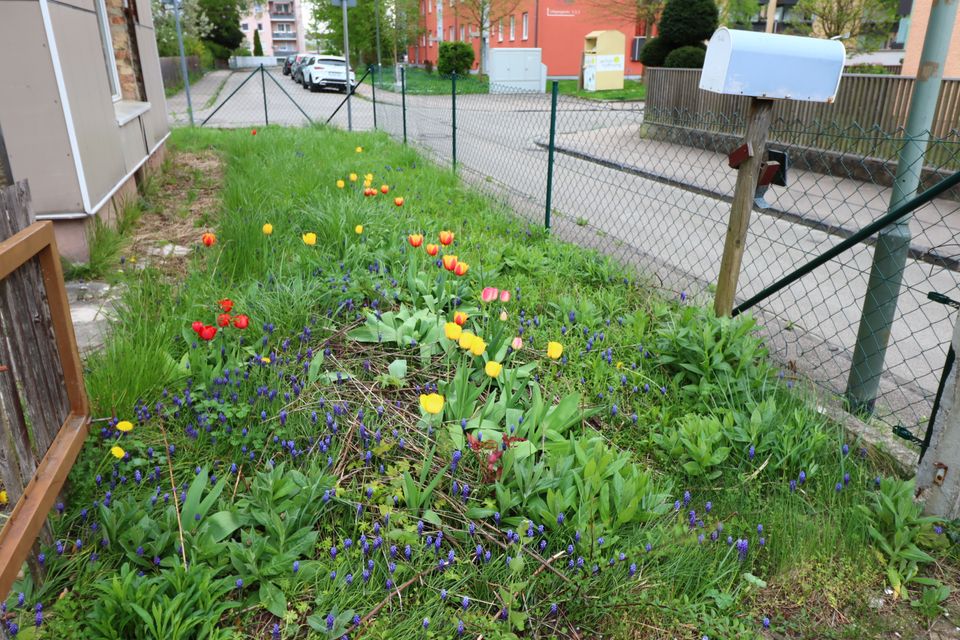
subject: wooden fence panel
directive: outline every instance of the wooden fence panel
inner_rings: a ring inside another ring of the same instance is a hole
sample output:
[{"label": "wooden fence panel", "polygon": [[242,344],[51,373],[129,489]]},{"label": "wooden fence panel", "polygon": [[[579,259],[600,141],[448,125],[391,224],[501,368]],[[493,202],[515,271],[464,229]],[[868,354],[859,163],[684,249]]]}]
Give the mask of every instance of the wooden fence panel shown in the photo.
[{"label": "wooden fence panel", "polygon": [[36,582],[43,579],[42,567],[35,557],[37,536],[47,540],[46,519],[85,439],[89,424],[89,408],[52,225],[51,221],[34,223],[27,183],[18,183],[0,190],[0,479],[15,505],[0,531],[0,601],[5,598],[25,560]]}]

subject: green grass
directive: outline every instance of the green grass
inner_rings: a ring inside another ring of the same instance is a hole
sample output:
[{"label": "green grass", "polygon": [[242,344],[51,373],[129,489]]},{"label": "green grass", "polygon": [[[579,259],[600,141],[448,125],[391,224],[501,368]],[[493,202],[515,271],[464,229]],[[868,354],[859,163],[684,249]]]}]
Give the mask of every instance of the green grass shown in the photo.
[{"label": "green grass", "polygon": [[646,96],[646,87],[642,81],[630,80],[625,80],[623,89],[608,90],[591,92],[579,89],[577,80],[559,80],[559,92],[564,95],[569,95],[589,99],[607,101],[644,101]]},{"label": "green grass", "polygon": [[[450,76],[443,76],[436,72],[428,73],[423,69],[411,67],[406,68],[406,93],[413,95],[449,95],[452,90],[452,84]],[[457,94],[482,94],[489,93],[489,82],[486,76],[471,75],[457,77]],[[378,84],[379,88],[399,92],[399,86],[395,86],[393,76],[385,72],[383,78]]]},{"label": "green grass", "polygon": [[[211,213],[218,242],[195,250],[184,279],[170,283],[149,269],[127,274],[127,287],[104,351],[88,362],[87,387],[97,416],[134,420],[134,431],[121,437],[99,421],[70,476],[66,511],[52,520],[56,540],[83,540],[83,548],[62,555],[44,547],[51,573],[42,587],[25,578],[15,589],[46,605],[47,621],[36,638],[93,638],[92,629],[110,625],[122,637],[142,637],[132,605],[148,610],[161,595],[169,601],[157,610],[172,619],[220,619],[215,603],[237,604],[221,621],[237,637],[270,637],[275,623],[283,638],[339,638],[352,615],[364,616],[385,599],[385,579],[410,586],[363,626],[364,638],[453,637],[461,619],[468,637],[569,637],[573,625],[581,637],[666,638],[885,637],[886,629],[862,603],[882,590],[885,569],[870,545],[866,504],[883,465],[854,446],[845,455],[843,432],[820,416],[804,392],[780,380],[746,319],[723,322],[679,299],[667,299],[606,257],[554,239],[383,134],[271,127],[249,131],[175,129],[170,144],[176,151],[214,150],[223,156],[226,178],[221,209]],[[456,444],[463,435],[458,413],[473,389],[492,402],[465,410],[469,432],[497,442],[498,432],[550,424],[531,409],[537,392],[558,416],[562,398],[578,393],[571,427],[513,444],[500,480],[485,474],[491,450]],[[441,228],[455,232],[454,252],[471,267],[461,279],[447,274],[406,242],[412,232],[434,243]],[[723,459],[699,472],[686,444],[668,444],[688,424],[714,424],[725,431],[724,444],[705,448]],[[455,307],[470,315],[466,325],[489,342],[485,356],[471,358],[428,328],[451,319]],[[189,328],[193,320],[213,324],[223,297],[251,319],[249,329],[223,329],[209,348]],[[593,474],[619,468],[644,477],[642,517],[630,517],[627,498],[607,510],[609,492],[623,491],[624,475],[598,483]],[[188,494],[183,525],[191,572],[179,576],[179,533],[173,497],[189,481],[213,496],[206,511]],[[526,539],[527,517],[543,525],[554,572],[542,565],[528,545],[505,541],[507,527]],[[490,382],[482,363],[518,333],[524,349],[502,358],[505,371],[537,377]],[[435,386],[448,398],[441,426],[420,413],[418,396]],[[390,195],[364,198],[359,182],[338,190],[336,180],[370,172]],[[375,539],[374,522],[384,530],[370,584],[360,578],[367,559],[356,547]],[[421,314],[398,337],[384,321],[402,308]],[[416,528],[422,519],[429,535],[446,532],[441,554],[428,551]],[[481,303],[479,293],[487,285],[512,291],[509,303]],[[949,542],[927,530],[923,547],[941,558]],[[911,608],[886,605],[904,616],[898,630],[923,621]],[[33,611],[17,609],[15,596],[7,604],[22,627],[31,625]],[[563,359],[551,362],[544,353],[549,340],[563,343]],[[500,388],[508,413],[494,420],[493,389]],[[118,441],[131,457],[116,464],[108,449]],[[744,560],[725,541],[750,540]],[[436,477],[435,494],[421,505],[415,500]],[[476,543],[492,553],[490,563],[473,558]],[[452,549],[455,564],[442,572],[435,565]],[[453,482],[473,488],[468,500],[455,493]],[[388,571],[391,545],[397,545],[396,574]],[[464,454],[456,474],[450,464],[457,446]],[[212,603],[196,599],[196,591],[219,594]],[[307,231],[318,235],[315,247],[300,241]],[[508,621],[494,621],[500,607],[508,607]],[[539,462],[525,477],[522,461]],[[491,515],[503,511],[499,533]],[[790,486],[803,469],[807,482]]]},{"label": "green grass", "polygon": [[[139,196],[125,202],[113,223],[107,223],[97,216],[88,227],[87,240],[90,254],[87,263],[75,263],[62,258],[65,280],[88,280],[107,279],[113,282],[119,278],[118,271],[122,254],[129,241],[129,237],[143,213],[144,201]],[[149,189],[149,185],[144,189]]]}]

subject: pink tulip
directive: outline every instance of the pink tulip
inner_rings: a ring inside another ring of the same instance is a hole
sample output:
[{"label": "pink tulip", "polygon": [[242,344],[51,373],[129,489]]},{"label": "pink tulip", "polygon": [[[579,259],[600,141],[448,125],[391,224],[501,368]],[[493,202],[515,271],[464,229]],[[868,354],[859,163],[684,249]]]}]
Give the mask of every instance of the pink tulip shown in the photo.
[{"label": "pink tulip", "polygon": [[500,301],[504,303],[509,302],[510,298],[511,298],[511,294],[509,290],[503,290],[501,291],[500,292]]},{"label": "pink tulip", "polygon": [[523,342],[521,337],[517,336],[513,340],[511,344],[512,348],[516,351],[522,350]]},{"label": "pink tulip", "polygon": [[491,287],[487,287],[482,290],[481,297],[482,301],[486,303],[491,302],[496,300],[500,291],[496,288]]}]

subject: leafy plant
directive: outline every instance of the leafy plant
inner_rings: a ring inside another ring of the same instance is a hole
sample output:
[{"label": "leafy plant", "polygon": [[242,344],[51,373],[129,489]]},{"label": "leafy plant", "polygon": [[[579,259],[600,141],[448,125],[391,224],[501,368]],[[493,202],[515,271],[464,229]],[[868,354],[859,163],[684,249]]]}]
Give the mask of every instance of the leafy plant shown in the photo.
[{"label": "leafy plant", "polygon": [[871,494],[870,505],[858,505],[867,521],[867,530],[886,566],[886,575],[895,597],[899,597],[907,585],[914,583],[932,586],[940,585],[935,580],[918,576],[920,566],[935,560],[918,546],[923,533],[940,520],[936,517],[922,516],[922,505],[914,501],[915,485],[913,480],[906,481],[892,478],[884,478],[877,490]]},{"label": "leafy plant", "polygon": [[725,430],[732,428],[732,416],[728,415],[724,417],[723,422],[718,417],[692,414],[683,417],[678,428],[666,434],[654,434],[654,441],[662,448],[669,458],[677,459],[686,473],[692,477],[705,477],[713,480],[721,475],[722,471],[716,468],[726,460],[731,450],[726,444]]}]

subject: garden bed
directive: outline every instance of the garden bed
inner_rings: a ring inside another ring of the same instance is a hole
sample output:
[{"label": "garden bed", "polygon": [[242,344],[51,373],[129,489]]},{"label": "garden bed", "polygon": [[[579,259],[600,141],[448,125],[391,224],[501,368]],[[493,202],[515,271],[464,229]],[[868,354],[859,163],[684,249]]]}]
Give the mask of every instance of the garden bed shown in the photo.
[{"label": "garden bed", "polygon": [[884,479],[873,457],[810,406],[796,383],[772,368],[749,319],[720,320],[681,297],[667,300],[605,257],[549,238],[383,135],[269,127],[256,131],[177,130],[171,140],[177,154],[217,154],[224,173],[222,200],[194,236],[188,269],[126,271],[126,291],[105,350],[88,362],[87,385],[99,421],[70,477],[65,500],[51,516],[55,542],[42,545],[48,576],[39,584],[27,575],[7,602],[4,625],[41,638],[587,638],[803,638],[917,636],[956,600],[937,585],[956,583],[955,529],[919,517],[910,483]]}]

